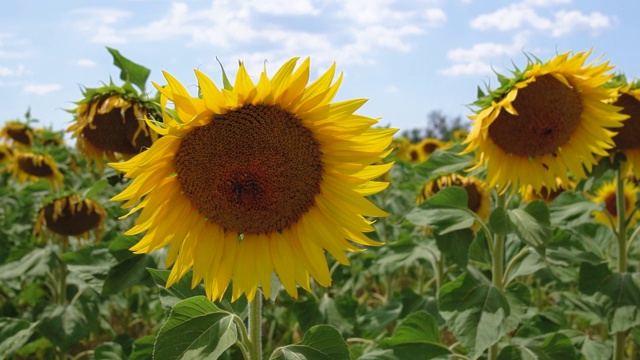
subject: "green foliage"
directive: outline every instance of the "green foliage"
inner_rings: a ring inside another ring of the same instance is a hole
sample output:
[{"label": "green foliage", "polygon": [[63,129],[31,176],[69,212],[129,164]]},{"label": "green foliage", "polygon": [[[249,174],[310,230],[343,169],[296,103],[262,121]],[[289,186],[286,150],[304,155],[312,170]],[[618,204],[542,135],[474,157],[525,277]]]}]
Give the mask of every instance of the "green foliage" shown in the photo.
[{"label": "green foliage", "polygon": [[299,360],[303,359],[310,360],[348,360],[350,359],[347,345],[339,332],[332,327],[324,325],[319,325],[310,329],[306,333],[303,340],[299,343],[282,347],[275,350],[269,360]]}]

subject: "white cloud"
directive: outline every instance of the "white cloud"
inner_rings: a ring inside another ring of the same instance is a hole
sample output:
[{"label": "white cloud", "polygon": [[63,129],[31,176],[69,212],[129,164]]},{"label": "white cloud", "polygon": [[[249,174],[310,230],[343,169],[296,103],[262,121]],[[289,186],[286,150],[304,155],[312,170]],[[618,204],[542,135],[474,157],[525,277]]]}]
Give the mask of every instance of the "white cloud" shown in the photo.
[{"label": "white cloud", "polygon": [[104,8],[86,8],[84,9],[77,9],[72,11],[71,15],[79,18],[76,23],[76,28],[81,31],[90,35],[90,41],[94,43],[105,44],[123,44],[127,42],[127,38],[118,32],[121,27],[121,21],[132,16],[130,12],[118,9]]},{"label": "white cloud", "polygon": [[470,22],[471,28],[482,30],[497,30],[503,32],[524,29],[531,29],[548,33],[554,37],[566,35],[578,29],[586,29],[594,32],[611,26],[611,21],[609,17],[599,12],[593,12],[588,15],[576,10],[560,10],[546,16],[540,15],[535,6],[546,6],[569,3],[569,1],[557,0],[527,0],[522,3],[512,4],[507,7],[501,8],[492,13],[480,15]]},{"label": "white cloud", "polygon": [[488,42],[475,44],[470,48],[458,48],[448,51],[447,56],[454,64],[450,67],[439,71],[440,74],[450,76],[482,74],[487,74],[492,72],[492,68],[490,64],[497,59],[512,58],[517,54],[522,51],[528,40],[528,33],[519,33],[514,36],[510,44],[505,44]]},{"label": "white cloud", "polygon": [[252,0],[248,2],[254,10],[258,12],[276,15],[318,15],[321,9],[315,8],[311,0],[298,0],[294,1],[288,0]]},{"label": "white cloud", "polygon": [[14,74],[14,71],[8,67],[0,66],[0,76],[10,76]]},{"label": "white cloud", "polygon": [[439,27],[445,24],[447,20],[447,16],[443,10],[438,8],[433,8],[425,10],[424,17],[427,21],[427,27]]},{"label": "white cloud", "polygon": [[89,68],[97,66],[96,65],[95,61],[94,61],[90,59],[80,59],[77,61],[77,65],[81,67],[85,67]]},{"label": "white cloud", "polygon": [[15,68],[15,69],[9,67],[3,66],[0,65],[0,76],[6,77],[11,76],[21,76],[25,74],[26,70],[24,64],[18,64]]},{"label": "white cloud", "polygon": [[440,74],[450,76],[473,75],[479,75],[488,74],[493,71],[491,66],[483,61],[479,60],[475,60],[468,62],[455,64],[448,68],[444,69],[439,72]]},{"label": "white cloud", "polygon": [[24,87],[23,90],[25,93],[29,93],[39,95],[43,95],[60,90],[62,88],[60,84],[29,84]]}]

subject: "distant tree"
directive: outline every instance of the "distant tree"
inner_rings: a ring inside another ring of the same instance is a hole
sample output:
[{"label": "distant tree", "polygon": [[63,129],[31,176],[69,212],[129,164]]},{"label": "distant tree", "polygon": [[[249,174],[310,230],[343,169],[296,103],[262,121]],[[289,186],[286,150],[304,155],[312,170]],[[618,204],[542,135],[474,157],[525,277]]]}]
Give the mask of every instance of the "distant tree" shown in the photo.
[{"label": "distant tree", "polygon": [[417,143],[425,138],[436,138],[444,141],[448,141],[452,139],[452,134],[457,130],[469,130],[469,123],[463,120],[461,116],[457,116],[452,118],[445,115],[439,110],[433,110],[427,114],[427,124],[425,128],[416,128],[405,130],[400,134],[408,139],[413,143]]}]

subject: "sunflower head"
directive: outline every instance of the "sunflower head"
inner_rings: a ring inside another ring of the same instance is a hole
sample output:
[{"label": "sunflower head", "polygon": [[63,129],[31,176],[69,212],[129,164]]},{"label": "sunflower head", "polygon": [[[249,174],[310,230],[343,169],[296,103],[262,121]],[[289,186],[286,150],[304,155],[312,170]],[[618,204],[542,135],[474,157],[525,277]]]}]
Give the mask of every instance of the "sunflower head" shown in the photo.
[{"label": "sunflower head", "polygon": [[557,177],[568,183],[570,174],[577,181],[586,177],[585,167],[590,172],[599,155],[607,155],[607,149],[614,147],[612,137],[616,134],[610,129],[622,126],[622,121],[628,117],[618,112],[621,108],[605,103],[612,96],[612,90],[602,86],[613,76],[609,71],[613,68],[606,62],[601,64],[585,63],[591,51],[573,55],[569,53],[559,55],[544,63],[538,60],[530,60],[524,70],[514,69],[512,79],[499,74],[500,87],[485,94],[481,92],[480,98],[473,104],[480,109],[470,118],[473,122],[472,129],[464,142],[467,146],[465,153],[475,152],[476,168],[486,166],[488,185],[503,190],[510,186],[521,189],[530,184],[535,191],[540,191],[544,185],[551,190],[555,189]]},{"label": "sunflower head", "polygon": [[54,239],[59,238],[64,246],[68,245],[68,236],[76,237],[80,240],[88,240],[92,231],[96,241],[99,241],[104,231],[103,224],[106,217],[106,211],[100,204],[90,199],[81,197],[80,195],[73,193],[47,201],[43,207],[39,210],[37,219],[34,227],[33,234],[42,239],[49,237],[49,235],[53,235]]},{"label": "sunflower head", "polygon": [[[295,58],[285,63],[271,78],[263,70],[256,84],[240,63],[234,83],[219,89],[203,72],[195,70],[201,97],[192,97],[180,82],[166,72],[167,86],[158,86],[164,111],[162,123],[146,122],[163,136],[146,151],[123,163],[109,164],[133,180],[127,188],[111,200],[127,200],[123,207],[135,206],[129,214],[142,209],[135,226],[126,234],[147,233],[132,249],[135,253],[147,253],[169,245],[167,266],[173,266],[166,286],[171,285],[193,268],[193,286],[203,281],[209,298],[219,300],[233,279],[232,300],[244,294],[252,300],[260,284],[266,297],[271,292],[271,277],[274,272],[290,295],[297,296],[297,286],[309,290],[311,276],[323,287],[331,284],[325,251],[344,264],[350,264],[345,252],[363,251],[362,245],[381,245],[362,234],[374,230],[366,216],[383,216],[387,214],[364,197],[384,190],[389,183],[372,181],[388,171],[393,164],[377,164],[393,150],[389,148],[396,129],[371,128],[378,121],[354,113],[365,103],[363,99],[332,102],[342,80],[341,74],[334,83],[335,65],[309,85],[310,62],[307,58],[299,67]],[[165,108],[170,100],[176,109]]]},{"label": "sunflower head", "polygon": [[0,143],[0,168],[6,168],[7,166],[8,165],[12,163],[13,157],[14,152],[13,147],[9,146],[10,145]]},{"label": "sunflower head", "polygon": [[[595,212],[592,214],[597,222],[610,226],[613,228],[617,227],[618,217],[616,202],[616,186],[615,181],[604,183],[591,198],[594,203],[603,204],[603,210]],[[633,226],[640,216],[640,213],[636,210],[637,194],[640,189],[630,181],[624,180],[624,191],[625,216],[629,222],[629,226]]]},{"label": "sunflower head", "polygon": [[461,142],[464,140],[465,140],[469,133],[470,132],[465,129],[457,129],[452,132],[452,140],[457,143],[457,142]]},{"label": "sunflower head", "polygon": [[144,118],[159,118],[161,114],[153,102],[138,94],[136,90],[130,86],[119,87],[112,84],[101,88],[85,89],[83,93],[84,99],[78,102],[78,107],[71,111],[74,115],[74,122],[67,130],[76,139],[76,147],[81,154],[87,158],[89,166],[94,161],[98,169],[102,174],[105,158],[112,162],[121,159],[128,159],[150,146],[159,136],[150,129]]},{"label": "sunflower head", "polygon": [[436,150],[445,148],[445,144],[438,139],[434,138],[426,138],[416,145],[419,152],[419,158],[420,158],[419,162],[426,161],[432,153]]},{"label": "sunflower head", "polygon": [[20,183],[24,183],[26,181],[37,181],[41,179],[46,179],[54,190],[57,189],[63,185],[63,176],[58,167],[55,161],[50,155],[46,154],[20,152],[16,152],[13,157],[13,164],[12,168],[13,176],[17,178]]},{"label": "sunflower head", "polygon": [[40,127],[33,130],[34,137],[38,143],[46,147],[49,146],[56,146],[60,147],[65,145],[65,144],[62,132],[57,132],[47,128]]},{"label": "sunflower head", "polygon": [[615,146],[609,151],[612,157],[619,152],[625,155],[626,160],[623,164],[626,171],[640,171],[640,80],[629,83],[624,75],[619,74],[606,84],[608,88],[615,90],[613,98],[611,102],[622,109],[621,113],[629,116],[617,133],[613,138]]},{"label": "sunflower head", "polygon": [[[491,194],[484,181],[474,177],[466,177],[456,174],[451,174],[440,177],[425,184],[421,193],[418,195],[417,204],[420,204],[437,193],[443,188],[451,186],[459,186],[466,190],[468,198],[467,203],[468,208],[478,215],[482,220],[487,221],[491,211]],[[477,223],[473,225],[472,230],[477,230],[481,226]]]},{"label": "sunflower head", "polygon": [[25,149],[31,147],[33,143],[34,138],[33,129],[29,125],[19,121],[7,121],[0,131],[0,138],[4,138],[17,147],[21,149]]},{"label": "sunflower head", "polygon": [[392,146],[396,151],[394,156],[397,159],[408,161],[410,161],[410,156],[409,152],[411,148],[411,141],[407,137],[403,136],[399,138],[393,140]]},{"label": "sunflower head", "polygon": [[524,192],[524,202],[532,202],[536,200],[542,200],[546,203],[549,204],[565,191],[575,189],[576,184],[575,181],[570,181],[567,183],[564,182],[559,178],[556,179],[555,187],[551,188],[544,186],[538,191],[535,191],[531,185],[527,186]]}]

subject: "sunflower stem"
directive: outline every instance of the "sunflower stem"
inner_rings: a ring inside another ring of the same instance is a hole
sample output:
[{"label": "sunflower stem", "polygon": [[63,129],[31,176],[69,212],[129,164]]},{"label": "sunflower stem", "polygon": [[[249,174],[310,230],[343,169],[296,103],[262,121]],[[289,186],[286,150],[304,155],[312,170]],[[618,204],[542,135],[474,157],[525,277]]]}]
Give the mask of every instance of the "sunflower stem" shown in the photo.
[{"label": "sunflower stem", "polygon": [[[627,240],[626,235],[627,231],[626,206],[625,202],[624,181],[621,169],[618,167],[615,172],[616,182],[616,204],[617,226],[617,246],[618,250],[617,265],[617,271],[621,274],[626,272],[627,264]],[[614,360],[620,360],[624,359],[625,345],[625,341],[626,335],[624,331],[620,331],[615,334],[614,345]]]},{"label": "sunflower stem", "polygon": [[[498,290],[502,291],[504,286],[503,275],[504,277],[504,248],[505,236],[501,234],[495,234],[493,243],[490,247],[492,259],[492,285],[496,287]],[[496,360],[500,349],[498,341],[489,348],[488,355],[488,360]],[[506,204],[506,197],[505,193],[499,193],[497,197],[497,206],[504,209]]]},{"label": "sunflower stem", "polygon": [[250,347],[249,352],[250,356],[250,360],[262,360],[262,341],[261,337],[262,309],[262,293],[259,288],[252,301],[249,302],[248,317],[248,327],[250,343]]}]

